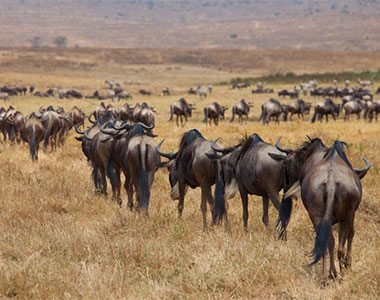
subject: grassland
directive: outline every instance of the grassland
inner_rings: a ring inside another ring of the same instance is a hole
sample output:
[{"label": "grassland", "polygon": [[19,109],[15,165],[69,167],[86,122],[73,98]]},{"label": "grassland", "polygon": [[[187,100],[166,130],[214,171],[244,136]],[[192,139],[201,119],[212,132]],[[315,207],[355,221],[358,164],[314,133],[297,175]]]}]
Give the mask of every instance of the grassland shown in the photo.
[{"label": "grassland", "polygon": [[[146,101],[158,109],[155,133],[159,136],[156,140],[166,139],[164,149],[175,150],[182,134],[195,126],[209,139],[222,138],[221,143],[228,145],[234,144],[244,132],[260,134],[265,141],[274,142],[277,137],[282,136],[284,145],[297,146],[308,135],[321,137],[329,146],[336,138],[350,143],[349,157],[355,166],[362,166],[361,156],[367,157],[374,165],[363,182],[363,200],[356,217],[356,232],[353,249],[353,267],[342,278],[322,289],[320,283],[321,264],[311,268],[307,267],[314,237],[311,224],[301,202],[297,202],[291,222],[287,242],[278,241],[274,227],[277,214],[271,205],[270,212],[270,226],[267,230],[261,222],[262,206],[259,197],[249,197],[249,233],[243,231],[240,200],[238,196],[230,201],[229,217],[232,230],[227,232],[223,227],[210,228],[206,233],[202,231],[199,190],[189,190],[186,199],[183,219],[178,221],[175,202],[170,199],[167,172],[159,169],[153,186],[149,219],[126,209],[124,192],[122,208],[95,193],[90,178],[90,168],[81,152],[80,146],[71,132],[65,146],[51,153],[41,153],[39,163],[32,163],[25,145],[0,144],[0,242],[0,296],[7,297],[49,299],[66,298],[104,299],[189,298],[326,299],[377,299],[380,292],[380,271],[377,265],[380,258],[380,192],[377,185],[380,179],[380,124],[354,120],[346,123],[341,120],[327,124],[315,124],[299,121],[264,126],[257,122],[261,103],[268,99],[268,95],[252,95],[249,90],[233,90],[226,86],[216,86],[212,95],[204,101],[193,96],[186,99],[197,104],[195,116],[181,129],[168,122],[168,105],[179,98],[186,88],[198,82],[211,83],[238,77],[242,73],[185,65],[133,65],[107,69],[103,73],[98,69],[82,69],[78,66],[67,70],[53,68],[48,72],[49,64],[45,63],[39,68],[13,69],[0,73],[0,81],[34,84],[41,89],[55,85],[81,88],[89,92],[102,87],[104,79],[115,73],[117,79],[140,82],[140,85],[123,85],[134,92],[141,86],[150,88],[155,93],[149,97],[135,96],[131,103]],[[223,122],[217,127],[208,127],[202,123],[202,107],[214,100],[230,106],[243,97],[254,102],[251,121],[245,124]],[[28,113],[46,104],[60,105],[68,109],[77,104],[89,113],[99,104],[94,100],[57,100],[24,96],[11,99],[11,104],[24,113]],[[174,95],[167,97],[159,96],[160,90],[165,84],[174,90]],[[291,85],[277,84],[268,87],[279,89]],[[319,100],[308,98],[312,103]]]}]

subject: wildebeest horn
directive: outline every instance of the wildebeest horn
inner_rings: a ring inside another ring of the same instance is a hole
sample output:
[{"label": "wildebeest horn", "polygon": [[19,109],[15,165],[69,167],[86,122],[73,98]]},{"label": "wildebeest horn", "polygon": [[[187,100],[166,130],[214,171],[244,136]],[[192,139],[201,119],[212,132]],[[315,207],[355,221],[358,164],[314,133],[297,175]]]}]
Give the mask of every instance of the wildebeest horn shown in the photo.
[{"label": "wildebeest horn", "polygon": [[113,128],[108,127],[108,128],[106,127],[110,124],[108,123],[106,123],[101,126],[100,131],[105,134],[113,136],[118,134],[120,130],[117,130]]},{"label": "wildebeest horn", "polygon": [[306,136],[311,143],[312,139],[309,135],[306,135]]},{"label": "wildebeest horn", "polygon": [[234,147],[228,148],[221,148],[217,147],[216,142],[216,141],[211,144],[211,148],[216,152],[223,153],[221,154],[226,154],[230,153],[236,149]]},{"label": "wildebeest horn", "polygon": [[88,132],[86,131],[83,133],[85,138],[90,141],[93,139],[88,136]]},{"label": "wildebeest horn", "polygon": [[280,143],[281,137],[279,137],[276,142],[275,145],[278,150],[284,153],[289,154],[292,150],[289,148],[282,148],[280,145]]},{"label": "wildebeest horn", "polygon": [[81,123],[75,126],[74,127],[75,131],[79,134],[82,134],[83,136],[84,132],[85,131],[80,131],[79,128],[83,123]]},{"label": "wildebeest horn", "polygon": [[169,160],[173,160],[176,156],[178,154],[174,153],[165,153],[161,151],[161,146],[165,140],[162,140],[157,146],[156,148],[159,155],[169,159]]},{"label": "wildebeest horn", "polygon": [[127,122],[122,125],[120,126],[117,126],[114,124],[111,125],[113,129],[120,130],[124,129],[128,129],[128,130],[132,128],[133,126],[133,124],[127,123]]},{"label": "wildebeest horn", "polygon": [[90,123],[94,124],[97,122],[95,121],[94,121],[90,118],[95,115],[94,114],[94,113],[93,113],[89,115],[88,118],[88,119]]},{"label": "wildebeest horn", "polygon": [[372,166],[370,162],[364,157],[361,158],[363,159],[365,163],[365,167],[361,169],[354,169],[354,170],[358,175],[361,180],[366,174],[371,167]]},{"label": "wildebeest horn", "polygon": [[139,122],[137,124],[136,122],[136,126],[138,124],[139,125],[145,129],[149,131],[154,129],[154,125],[148,126],[146,124]]},{"label": "wildebeest horn", "polygon": [[45,112],[43,110],[43,106],[41,106],[39,110],[40,114],[41,113]]}]

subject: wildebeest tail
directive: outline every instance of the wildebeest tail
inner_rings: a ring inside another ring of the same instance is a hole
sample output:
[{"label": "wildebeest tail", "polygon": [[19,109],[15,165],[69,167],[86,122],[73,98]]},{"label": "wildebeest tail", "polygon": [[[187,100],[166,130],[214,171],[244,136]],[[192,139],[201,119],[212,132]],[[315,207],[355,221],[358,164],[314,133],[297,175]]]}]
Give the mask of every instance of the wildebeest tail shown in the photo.
[{"label": "wildebeest tail", "polygon": [[230,121],[230,123],[234,121],[235,115],[235,109],[233,106],[232,113],[232,117]]},{"label": "wildebeest tail", "polygon": [[316,120],[317,115],[317,111],[316,108],[315,108],[313,116],[311,120],[311,123],[314,123]]},{"label": "wildebeest tail", "polygon": [[203,122],[205,122],[207,126],[208,120],[208,107],[207,107],[205,108],[204,109],[204,118]]},{"label": "wildebeest tail", "polygon": [[279,236],[280,240],[285,238],[286,228],[289,222],[292,210],[292,197],[286,197],[288,198],[283,198],[280,207],[279,213],[279,217],[277,223],[277,227],[279,232]]},{"label": "wildebeest tail", "polygon": [[336,192],[335,183],[333,178],[329,176],[326,187],[325,195],[326,199],[325,212],[323,217],[321,221],[316,228],[316,235],[314,248],[312,252],[313,260],[310,266],[316,263],[325,255],[332,232],[332,217],[334,204],[336,197]]},{"label": "wildebeest tail", "polygon": [[213,220],[214,224],[220,223],[221,221],[227,217],[226,205],[225,204],[224,185],[224,181],[221,167],[219,162],[217,162],[217,173],[218,175],[215,187],[215,200],[213,208]]},{"label": "wildebeest tail", "polygon": [[16,137],[14,125],[12,124],[10,129],[9,136],[11,142],[13,143],[15,141],[15,137]]},{"label": "wildebeest tail", "polygon": [[168,121],[172,121],[173,117],[173,106],[170,106],[170,117]]},{"label": "wildebeest tail", "polygon": [[264,105],[262,105],[261,108],[261,114],[259,120],[260,121],[262,120],[265,125],[266,117],[267,117],[265,107],[264,109]]},{"label": "wildebeest tail", "polygon": [[140,160],[140,165],[138,169],[139,193],[140,202],[139,205],[141,209],[147,211],[149,206],[150,195],[149,180],[149,176],[147,168],[148,159],[149,151],[149,146],[145,144],[145,149],[141,148],[141,143],[138,147],[139,158]]}]

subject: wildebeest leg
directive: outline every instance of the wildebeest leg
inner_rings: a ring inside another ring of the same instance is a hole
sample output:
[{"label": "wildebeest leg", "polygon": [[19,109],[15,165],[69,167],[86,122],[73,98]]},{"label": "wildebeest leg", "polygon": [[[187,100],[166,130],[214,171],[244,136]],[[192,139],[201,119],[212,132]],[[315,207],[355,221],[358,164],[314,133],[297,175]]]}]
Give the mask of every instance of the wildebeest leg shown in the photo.
[{"label": "wildebeest leg", "polygon": [[107,196],[107,187],[106,172],[104,168],[102,167],[100,167],[99,170],[101,175],[102,187],[101,193],[106,196]]},{"label": "wildebeest leg", "polygon": [[185,113],[184,118],[185,120],[183,126],[187,123],[187,115]]},{"label": "wildebeest leg", "polygon": [[181,218],[182,216],[183,211],[184,207],[184,200],[186,189],[186,185],[183,183],[178,183],[179,193],[178,211],[178,217]]},{"label": "wildebeest leg", "polygon": [[207,229],[207,194],[206,196],[207,191],[205,190],[208,188],[202,188],[201,195],[201,206],[200,206],[202,214],[203,224],[203,228],[204,230]]},{"label": "wildebeest leg", "polygon": [[346,267],[351,267],[352,262],[352,258],[351,254],[352,250],[352,244],[354,235],[355,233],[354,226],[353,223],[350,231],[348,235],[348,241],[347,252],[345,257],[345,261]]},{"label": "wildebeest leg", "polygon": [[180,116],[180,120],[182,128],[184,126],[183,122],[183,118],[181,114]]},{"label": "wildebeest leg", "polygon": [[128,201],[127,204],[130,210],[133,210],[133,205],[134,207],[133,200],[133,186],[131,181],[129,177],[126,176],[126,179],[124,185],[125,191],[126,189],[127,197]]},{"label": "wildebeest leg", "polygon": [[262,197],[263,207],[263,212],[262,221],[267,228],[269,224],[268,207],[269,209],[269,199],[266,195],[265,197]]},{"label": "wildebeest leg", "polygon": [[244,228],[247,232],[248,219],[249,215],[248,210],[248,195],[245,189],[244,188],[239,186],[239,190],[242,202],[243,214],[243,220]]},{"label": "wildebeest leg", "polygon": [[345,266],[345,244],[348,236],[348,232],[350,229],[347,223],[340,223],[339,226],[339,235],[338,254],[338,259],[341,272],[342,270]]},{"label": "wildebeest leg", "polygon": [[176,122],[178,128],[179,126],[179,115],[176,116]]},{"label": "wildebeest leg", "polygon": [[337,272],[335,267],[334,256],[335,239],[334,238],[333,233],[331,233],[329,241],[329,246],[328,244],[330,262],[330,266],[329,277],[333,279],[335,279],[337,276]]}]

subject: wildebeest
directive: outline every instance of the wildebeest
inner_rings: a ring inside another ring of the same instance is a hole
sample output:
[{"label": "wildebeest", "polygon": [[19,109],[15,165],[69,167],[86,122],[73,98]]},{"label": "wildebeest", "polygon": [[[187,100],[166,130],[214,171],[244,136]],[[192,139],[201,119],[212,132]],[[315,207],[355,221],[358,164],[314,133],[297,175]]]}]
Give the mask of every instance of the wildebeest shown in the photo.
[{"label": "wildebeest", "polygon": [[158,153],[162,156],[170,160],[160,166],[166,166],[169,172],[169,180],[171,188],[171,198],[175,200],[179,199],[178,208],[179,217],[181,217],[184,207],[184,200],[188,186],[193,189],[200,187],[202,192],[201,201],[201,208],[203,220],[203,228],[207,228],[207,202],[212,212],[214,200],[211,190],[211,186],[215,184],[215,194],[222,183],[217,182],[217,175],[218,167],[216,162],[210,160],[205,154],[213,151],[211,147],[213,142],[206,140],[198,130],[192,129],[183,135],[177,153],[165,153],[160,150],[161,142],[157,149]]},{"label": "wildebeest", "polygon": [[252,85],[248,82],[241,82],[239,83],[233,83],[232,85],[232,89],[238,89],[247,88]]},{"label": "wildebeest", "polygon": [[298,115],[298,118],[304,118],[304,114],[308,114],[310,113],[311,103],[305,101],[301,99],[297,99],[296,101],[288,105],[287,106],[288,113],[290,114],[289,119],[291,120],[293,115],[296,114]]},{"label": "wildebeest", "polygon": [[331,115],[335,121],[336,118],[339,114],[339,106],[333,102],[331,98],[326,98],[324,102],[321,102],[315,105],[314,110],[314,114],[311,120],[312,124],[313,123],[317,120],[322,121],[324,115],[326,118],[326,122],[328,122],[328,115]]},{"label": "wildebeest", "polygon": [[242,199],[244,228],[247,229],[248,221],[248,195],[256,195],[262,197],[263,205],[263,215],[262,220],[266,227],[269,223],[268,211],[269,199],[271,200],[277,210],[280,208],[279,193],[283,186],[283,179],[284,175],[281,163],[273,161],[267,154],[275,151],[279,154],[282,153],[272,145],[263,141],[258,134],[254,134],[247,138],[241,143],[233,147],[224,149],[213,146],[212,148],[217,154],[208,154],[209,159],[218,159],[220,166],[218,181],[222,182],[222,191],[215,196],[215,204],[214,217],[216,222],[222,220],[226,215],[225,198],[232,198],[238,190]]},{"label": "wildebeest", "polygon": [[[133,124],[125,123],[121,125],[112,127],[117,131],[118,138],[113,140],[112,151],[108,163],[108,169],[115,168],[117,179],[112,181],[119,183],[116,188],[120,189],[120,169],[122,169],[126,179],[125,186],[128,197],[128,206],[132,209],[133,203],[133,190],[136,190],[137,208],[143,210],[147,213],[150,199],[150,191],[154,178],[156,172],[160,163],[160,157],[156,149],[157,145],[150,132],[154,126],[149,127],[141,123]],[[124,130],[125,134],[120,132]],[[119,190],[118,195],[121,195]]]},{"label": "wildebeest", "polygon": [[41,117],[36,116],[36,113],[33,113],[25,118],[25,122],[20,129],[20,135],[22,140],[29,144],[30,153],[32,160],[38,160],[38,156],[39,146],[42,141],[44,137],[45,130],[41,122]]},{"label": "wildebeest", "polygon": [[279,118],[282,114],[284,119],[282,120],[287,121],[288,110],[286,105],[282,105],[278,100],[274,99],[270,99],[270,100],[264,103],[261,107],[262,112],[260,117],[259,120],[262,120],[263,124],[268,124],[271,118],[275,119],[276,123],[279,123]]},{"label": "wildebeest", "polygon": [[173,116],[176,115],[176,123],[178,127],[179,125],[179,118],[181,121],[181,125],[184,126],[187,121],[187,118],[192,116],[192,110],[196,110],[195,109],[194,105],[187,102],[184,98],[180,98],[179,101],[173,103],[170,107],[170,118],[168,122],[173,121]]},{"label": "wildebeest", "polygon": [[14,142],[16,137],[14,125],[13,124],[14,116],[17,112],[13,106],[11,106],[13,105],[9,106],[7,110],[2,112],[2,116],[0,121],[1,129],[3,133],[4,137],[4,141],[6,141],[8,137],[8,139],[13,143]]},{"label": "wildebeest", "polygon": [[133,115],[133,121],[136,123],[142,123],[146,125],[146,126],[150,126],[154,127],[155,125],[155,109],[147,104],[148,103],[144,102],[141,104],[137,103],[134,108]]},{"label": "wildebeest", "polygon": [[289,91],[285,89],[279,92],[278,93],[279,98],[280,96],[284,97],[289,96],[291,98],[298,98],[299,94],[299,92],[297,90]]},{"label": "wildebeest", "polygon": [[146,89],[140,89],[139,92],[140,95],[147,96],[151,95],[151,91],[150,91]]},{"label": "wildebeest", "polygon": [[363,109],[363,105],[360,99],[355,99],[345,103],[343,106],[344,112],[345,110],[345,114],[344,118],[346,122],[347,120],[348,122],[350,114],[355,114],[357,115],[357,119],[360,119],[360,115]]},{"label": "wildebeest", "polygon": [[46,150],[50,142],[51,147],[51,151],[57,147],[58,143],[58,134],[62,126],[62,122],[61,117],[54,109],[51,105],[47,109],[40,108],[40,113],[42,114],[41,121],[44,128],[45,130],[43,147],[44,146]]},{"label": "wildebeest", "polygon": [[368,101],[367,103],[367,107],[366,116],[370,122],[371,121],[372,121],[374,117],[377,122],[378,116],[378,115],[380,112],[380,100],[376,100],[374,101]]},{"label": "wildebeest", "polygon": [[165,89],[164,87],[162,91],[163,95],[164,96],[170,96],[170,91],[168,87],[165,87]]},{"label": "wildebeest", "polygon": [[[351,258],[352,242],[354,234],[354,217],[362,198],[362,188],[360,180],[364,177],[372,165],[365,158],[366,166],[362,169],[354,169],[344,152],[344,142],[335,141],[331,148],[327,148],[320,139],[314,139],[305,143],[298,149],[294,151],[286,150],[286,155],[270,154],[275,161],[283,161],[286,175],[286,186],[296,185],[300,187],[302,201],[314,226],[316,233],[312,264],[316,263],[323,257],[323,281],[327,280],[326,271],[326,252],[328,247],[330,258],[329,276],[336,279],[337,273],[334,262],[334,248],[335,242],[331,227],[335,224],[339,224],[339,235],[338,258],[341,270],[345,267],[351,266]],[[281,226],[287,225],[291,211],[291,197],[297,189],[293,187],[289,188],[286,201],[290,202],[290,207],[283,212],[283,207],[288,206],[282,204],[280,214]],[[348,242],[346,252],[344,245]]]},{"label": "wildebeest", "polygon": [[369,87],[367,88],[372,88],[373,82],[369,80],[363,80],[359,78],[357,81],[359,85],[363,88]]},{"label": "wildebeest", "polygon": [[68,113],[68,114],[71,118],[73,122],[73,126],[84,125],[85,115],[85,114],[82,109],[81,109],[76,106],[74,106]]},{"label": "wildebeest", "polygon": [[244,120],[244,115],[246,118],[246,122],[248,121],[249,117],[250,108],[254,106],[253,105],[251,102],[248,102],[244,99],[242,99],[232,107],[232,117],[230,121],[231,122],[233,122],[235,118],[235,115],[238,115],[239,119],[239,122],[243,122]]},{"label": "wildebeest", "polygon": [[225,106],[223,106],[216,102],[213,102],[205,107],[204,110],[204,121],[207,125],[209,123],[210,127],[213,120],[216,126],[217,125],[218,125],[220,117],[222,119],[226,118],[225,117],[225,112],[228,108]]},{"label": "wildebeest", "polygon": [[5,101],[10,101],[10,97],[9,97],[8,93],[2,92],[0,94],[0,101],[1,99]]}]

